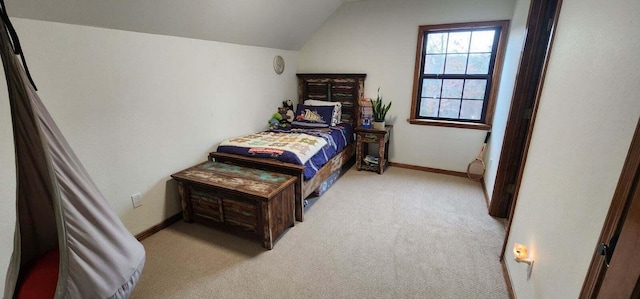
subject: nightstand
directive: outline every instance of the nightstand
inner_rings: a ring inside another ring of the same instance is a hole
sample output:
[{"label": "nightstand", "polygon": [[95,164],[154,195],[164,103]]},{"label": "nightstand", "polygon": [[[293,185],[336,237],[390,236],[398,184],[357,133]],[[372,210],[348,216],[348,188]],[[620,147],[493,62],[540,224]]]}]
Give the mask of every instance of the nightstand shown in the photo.
[{"label": "nightstand", "polygon": [[[389,144],[392,125],[387,125],[384,130],[365,129],[360,127],[356,128],[356,166],[358,170],[363,170],[374,171],[381,175],[388,164]],[[374,143],[378,144],[378,156],[368,157],[368,146],[370,143]]]}]

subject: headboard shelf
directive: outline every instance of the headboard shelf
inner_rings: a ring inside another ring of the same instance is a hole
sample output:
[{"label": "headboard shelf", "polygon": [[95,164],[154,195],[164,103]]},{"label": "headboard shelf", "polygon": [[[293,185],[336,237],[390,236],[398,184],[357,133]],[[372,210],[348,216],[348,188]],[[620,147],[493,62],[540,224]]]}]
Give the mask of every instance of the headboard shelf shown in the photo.
[{"label": "headboard shelf", "polygon": [[299,103],[303,103],[304,101],[309,99],[333,102],[342,102],[342,122],[346,122],[351,123],[354,127],[360,125],[360,113],[359,100],[364,97],[364,81],[367,74],[350,74],[324,73],[306,74],[297,74],[298,80],[298,89]]}]

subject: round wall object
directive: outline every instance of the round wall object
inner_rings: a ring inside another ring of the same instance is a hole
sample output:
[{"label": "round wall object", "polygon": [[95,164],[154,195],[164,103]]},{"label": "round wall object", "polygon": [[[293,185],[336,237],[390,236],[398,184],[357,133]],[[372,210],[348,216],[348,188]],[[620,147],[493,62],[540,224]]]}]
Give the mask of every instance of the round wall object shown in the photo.
[{"label": "round wall object", "polygon": [[274,71],[278,74],[282,74],[284,70],[285,66],[285,64],[284,60],[281,56],[278,55],[274,57],[273,63]]}]

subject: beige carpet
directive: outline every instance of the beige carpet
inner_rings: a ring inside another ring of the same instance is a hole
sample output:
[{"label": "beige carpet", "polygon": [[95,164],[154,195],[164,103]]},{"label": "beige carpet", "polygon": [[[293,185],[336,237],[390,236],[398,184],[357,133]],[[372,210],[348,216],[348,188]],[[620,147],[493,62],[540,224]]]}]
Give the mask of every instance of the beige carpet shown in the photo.
[{"label": "beige carpet", "polygon": [[142,277],[131,298],[509,298],[498,258],[505,232],[502,223],[488,215],[480,184],[463,178],[390,167],[383,175],[351,169],[328,191],[307,209],[304,222],[298,222],[282,236],[271,251],[263,249],[259,242],[241,238],[200,225],[178,222],[143,241],[147,254],[147,260]]}]

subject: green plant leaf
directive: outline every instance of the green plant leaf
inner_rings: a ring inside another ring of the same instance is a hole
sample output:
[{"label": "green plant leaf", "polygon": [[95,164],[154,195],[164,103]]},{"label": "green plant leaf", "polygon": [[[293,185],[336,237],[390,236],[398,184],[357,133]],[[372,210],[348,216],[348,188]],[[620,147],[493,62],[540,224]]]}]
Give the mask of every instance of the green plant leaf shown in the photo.
[{"label": "green plant leaf", "polygon": [[378,88],[376,100],[370,100],[371,104],[372,104],[373,116],[374,121],[379,122],[384,121],[386,117],[387,112],[390,110],[392,102],[390,101],[386,106],[383,102],[383,98],[380,94],[380,88]]}]

